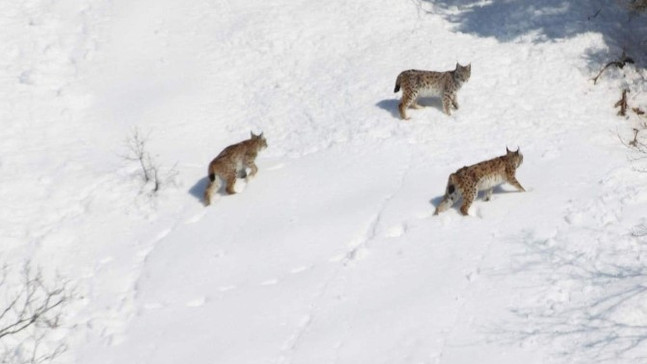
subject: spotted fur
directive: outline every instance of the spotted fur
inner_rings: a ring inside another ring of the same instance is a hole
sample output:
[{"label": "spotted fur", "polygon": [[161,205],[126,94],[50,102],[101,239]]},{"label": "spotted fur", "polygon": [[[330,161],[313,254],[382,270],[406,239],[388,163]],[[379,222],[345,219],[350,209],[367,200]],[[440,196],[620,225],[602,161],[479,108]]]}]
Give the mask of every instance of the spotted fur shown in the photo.
[{"label": "spotted fur", "polygon": [[[209,182],[204,194],[205,204],[210,206],[213,192],[219,189],[221,180],[226,183],[226,191],[229,195],[237,193],[234,188],[237,177],[248,179],[256,174],[258,170],[255,162],[258,152],[267,147],[267,143],[262,133],[256,136],[252,131],[250,139],[226,147],[209,165],[208,170]],[[249,175],[247,174],[246,167],[251,169]]]},{"label": "spotted fur", "polygon": [[437,215],[449,208],[462,196],[463,200],[460,211],[463,215],[468,215],[468,211],[472,203],[475,199],[479,191],[486,191],[484,198],[487,202],[492,195],[494,187],[506,182],[510,184],[520,191],[526,191],[517,180],[515,176],[517,168],[523,163],[523,156],[519,150],[513,152],[506,148],[506,155],[461,168],[454,173],[450,174],[447,185],[445,194],[443,199],[436,209],[434,214]]},{"label": "spotted fur", "polygon": [[457,92],[462,86],[471,77],[471,63],[464,67],[456,62],[456,68],[452,71],[439,72],[433,71],[409,70],[401,72],[397,77],[394,92],[398,92],[402,88],[402,96],[399,106],[399,112],[402,119],[408,120],[409,118],[406,113],[407,108],[412,107],[416,109],[425,107],[417,103],[418,96],[439,96],[442,98],[443,110],[445,114],[451,115],[451,108],[458,110],[459,106],[456,97]]}]

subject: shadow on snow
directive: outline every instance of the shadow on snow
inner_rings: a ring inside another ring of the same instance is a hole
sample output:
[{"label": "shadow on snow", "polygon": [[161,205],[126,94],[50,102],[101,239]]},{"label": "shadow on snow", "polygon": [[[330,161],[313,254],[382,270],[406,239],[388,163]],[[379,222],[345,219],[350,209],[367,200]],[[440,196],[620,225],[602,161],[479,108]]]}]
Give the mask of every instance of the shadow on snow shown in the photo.
[{"label": "shadow on snow", "polygon": [[643,309],[647,296],[647,267],[642,260],[647,254],[647,227],[641,225],[616,244],[609,244],[592,252],[588,249],[563,243],[558,237],[545,240],[527,233],[514,241],[522,243],[524,252],[515,256],[514,268],[506,274],[529,275],[528,282],[533,282],[532,290],[540,289],[535,303],[511,308],[514,320],[495,328],[492,332],[507,342],[519,343],[525,341],[546,340],[555,347],[558,355],[569,361],[574,355],[589,362],[617,362],[624,359],[628,362],[644,363],[647,359],[647,316]]},{"label": "shadow on snow", "polygon": [[647,26],[646,15],[632,12],[615,0],[539,0],[535,1],[519,0],[417,0],[417,4],[424,12],[440,15],[455,25],[455,31],[471,34],[481,37],[493,37],[502,42],[515,41],[524,36],[530,36],[533,42],[548,42],[592,32],[601,34],[609,49],[594,52],[586,56],[591,66],[596,68],[614,58],[619,57],[623,49],[636,61],[636,66],[645,67],[647,60]]},{"label": "shadow on snow", "polygon": [[[493,193],[493,197],[504,194],[513,193],[520,193],[517,191],[511,190],[507,190],[503,188],[499,185],[499,186],[494,187]],[[484,196],[485,192],[480,190],[477,197],[472,204],[472,206],[478,203],[488,203],[494,200],[486,201],[484,200]],[[429,202],[435,209],[442,201],[445,195],[440,195],[429,200]],[[460,207],[462,203],[462,196],[453,204],[451,208],[459,212],[460,211]]]},{"label": "shadow on snow", "polygon": [[[392,116],[397,119],[400,119],[399,109],[398,108],[400,100],[400,96],[396,94],[395,98],[387,99],[381,101],[376,104],[376,106],[391,113]],[[423,106],[427,107],[431,107],[443,112],[442,102],[439,97],[418,97],[418,103]],[[416,110],[411,108],[407,111],[413,111],[414,112],[423,110],[425,109]],[[411,112],[407,113],[411,115]]]},{"label": "shadow on snow", "polygon": [[189,194],[196,198],[199,202],[203,203],[204,192],[207,186],[209,181],[209,177],[204,177],[197,181],[189,190]]}]

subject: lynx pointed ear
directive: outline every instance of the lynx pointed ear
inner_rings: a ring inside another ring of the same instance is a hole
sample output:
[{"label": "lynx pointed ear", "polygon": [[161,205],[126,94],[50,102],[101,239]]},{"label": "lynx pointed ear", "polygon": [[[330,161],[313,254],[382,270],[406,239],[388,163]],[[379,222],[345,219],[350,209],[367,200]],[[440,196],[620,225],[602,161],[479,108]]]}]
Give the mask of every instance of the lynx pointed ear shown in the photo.
[{"label": "lynx pointed ear", "polygon": [[261,132],[258,136],[259,138],[263,138],[263,132]]},{"label": "lynx pointed ear", "polygon": [[511,152],[507,146],[506,147],[506,152],[507,154],[511,153]]},{"label": "lynx pointed ear", "polygon": [[255,138],[257,136],[252,132],[254,131],[250,131],[250,134],[251,138]]}]

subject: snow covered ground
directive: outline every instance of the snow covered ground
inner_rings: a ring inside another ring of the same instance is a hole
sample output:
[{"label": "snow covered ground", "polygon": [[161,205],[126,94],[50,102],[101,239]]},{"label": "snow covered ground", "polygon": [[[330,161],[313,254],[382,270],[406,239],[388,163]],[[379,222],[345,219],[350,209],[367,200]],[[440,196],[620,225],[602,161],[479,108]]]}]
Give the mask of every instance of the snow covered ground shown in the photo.
[{"label": "snow covered ground", "polygon": [[[644,15],[629,15],[612,1],[453,1],[157,0],[29,0],[0,3],[0,114],[0,218],[1,256],[11,272],[29,260],[56,284],[56,276],[69,281],[75,292],[54,339],[69,346],[54,362],[67,363],[592,363],[644,363],[647,356],[647,173],[641,172],[618,137],[630,140],[640,117],[619,118],[612,107],[624,87],[631,87],[631,104],[644,106]],[[520,194],[504,184],[488,203],[478,199],[464,218],[454,209],[432,217],[451,171],[504,153],[506,147],[520,147],[525,159],[516,176],[528,191]],[[399,94],[392,93],[396,75],[407,68],[451,70],[456,62],[472,63],[472,77],[458,93],[462,108],[450,117],[443,114],[438,99],[425,99],[428,108],[410,111],[411,121],[398,120]],[[250,131],[263,131],[270,147],[258,156],[259,174],[235,196],[221,196],[207,209],[201,203],[208,163],[225,146],[247,138]],[[148,137],[146,147],[166,179],[156,195],[142,182],[138,163],[126,160],[126,141],[136,128]],[[591,77],[624,47],[640,68],[610,69],[595,86]]]}]

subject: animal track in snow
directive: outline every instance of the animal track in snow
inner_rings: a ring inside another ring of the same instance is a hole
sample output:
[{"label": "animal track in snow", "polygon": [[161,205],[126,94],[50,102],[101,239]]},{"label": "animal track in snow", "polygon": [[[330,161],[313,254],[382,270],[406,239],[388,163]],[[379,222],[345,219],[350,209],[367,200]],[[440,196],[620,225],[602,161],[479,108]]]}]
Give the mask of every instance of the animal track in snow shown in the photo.
[{"label": "animal track in snow", "polygon": [[204,305],[208,300],[206,297],[200,297],[195,299],[194,299],[187,302],[186,305],[188,307],[200,307]]},{"label": "animal track in snow", "polygon": [[433,210],[429,209],[431,210],[423,211],[422,211],[416,214],[416,217],[419,219],[427,219],[433,216]]},{"label": "animal track in snow", "polygon": [[290,273],[295,274],[297,274],[305,271],[309,269],[311,267],[305,266],[299,266],[301,267],[292,268],[294,269],[290,270]]},{"label": "animal track in snow", "polygon": [[221,292],[225,292],[230,291],[236,289],[236,286],[232,285],[228,285],[230,286],[222,286],[217,289]]},{"label": "animal track in snow", "polygon": [[199,213],[190,218],[185,221],[185,224],[193,224],[198,222],[205,216],[206,212],[207,211],[203,211]]},{"label": "animal track in snow", "polygon": [[172,230],[173,229],[166,229],[164,230],[158,234],[154,240],[154,242],[158,242],[163,239],[167,236],[169,235]]},{"label": "animal track in snow", "polygon": [[480,273],[480,269],[477,268],[476,270],[467,274],[466,273],[465,279],[466,277],[467,281],[472,282],[479,278]]},{"label": "animal track in snow", "polygon": [[405,224],[398,224],[388,229],[386,236],[390,238],[396,238],[401,236],[406,232],[407,228]]},{"label": "animal track in snow", "polygon": [[157,302],[152,302],[148,303],[143,304],[143,308],[148,310],[157,309],[163,308],[165,306],[161,303]]},{"label": "animal track in snow", "polygon": [[282,169],[285,165],[284,163],[280,163],[273,166],[267,167],[266,166],[265,170],[269,171]]}]

